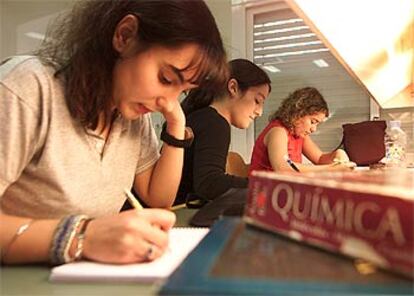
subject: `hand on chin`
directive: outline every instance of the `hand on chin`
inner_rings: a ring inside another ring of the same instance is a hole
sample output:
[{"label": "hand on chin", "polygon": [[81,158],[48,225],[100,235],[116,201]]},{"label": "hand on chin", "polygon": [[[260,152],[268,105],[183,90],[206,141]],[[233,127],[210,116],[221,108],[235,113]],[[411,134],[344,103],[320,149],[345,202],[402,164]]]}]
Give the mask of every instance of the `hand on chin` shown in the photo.
[{"label": "hand on chin", "polygon": [[158,111],[162,113],[167,122],[167,124],[172,124],[176,125],[185,126],[185,117],[182,109],[178,100],[168,100],[164,98],[158,98],[156,102],[156,104]]}]

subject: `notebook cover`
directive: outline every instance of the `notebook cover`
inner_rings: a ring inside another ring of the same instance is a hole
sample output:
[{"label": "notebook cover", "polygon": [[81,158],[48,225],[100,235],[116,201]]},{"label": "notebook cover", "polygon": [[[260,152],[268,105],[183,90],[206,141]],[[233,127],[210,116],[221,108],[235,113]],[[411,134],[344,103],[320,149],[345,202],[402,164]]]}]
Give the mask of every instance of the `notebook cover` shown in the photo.
[{"label": "notebook cover", "polygon": [[362,275],[355,268],[352,260],[346,257],[329,253],[320,249],[298,243],[282,236],[247,225],[241,218],[224,218],[216,223],[208,234],[196,248],[174,272],[163,285],[159,291],[160,295],[210,295],[214,294],[247,295],[357,295],[365,294],[378,295],[413,295],[413,283],[408,279],[395,274],[379,270],[369,275]]}]

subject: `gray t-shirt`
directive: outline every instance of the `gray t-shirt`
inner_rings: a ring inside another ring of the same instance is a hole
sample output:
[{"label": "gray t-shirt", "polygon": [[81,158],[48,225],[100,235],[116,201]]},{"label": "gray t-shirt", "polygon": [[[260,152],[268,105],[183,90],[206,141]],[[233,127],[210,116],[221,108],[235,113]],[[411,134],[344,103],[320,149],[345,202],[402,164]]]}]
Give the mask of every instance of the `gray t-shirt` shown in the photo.
[{"label": "gray t-shirt", "polygon": [[131,188],[135,176],[154,165],[159,157],[158,143],[149,114],[145,115],[134,121],[129,121],[119,116],[115,119],[106,143],[104,139],[87,130],[69,114],[63,93],[62,82],[53,76],[53,68],[44,66],[36,57],[14,57],[0,66],[0,208],[4,214],[37,218],[55,218],[70,214],[84,214],[95,217],[118,212],[125,200],[124,188]]}]

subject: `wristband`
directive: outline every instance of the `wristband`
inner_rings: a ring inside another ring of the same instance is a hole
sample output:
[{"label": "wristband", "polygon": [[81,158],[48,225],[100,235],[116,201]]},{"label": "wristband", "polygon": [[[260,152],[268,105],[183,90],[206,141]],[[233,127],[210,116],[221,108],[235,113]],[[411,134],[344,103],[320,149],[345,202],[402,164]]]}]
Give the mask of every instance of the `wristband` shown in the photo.
[{"label": "wristband", "polygon": [[162,141],[171,146],[179,148],[186,148],[190,147],[193,141],[194,137],[193,131],[190,127],[186,127],[185,130],[185,138],[182,140],[176,138],[168,133],[165,127],[162,131],[160,137]]}]

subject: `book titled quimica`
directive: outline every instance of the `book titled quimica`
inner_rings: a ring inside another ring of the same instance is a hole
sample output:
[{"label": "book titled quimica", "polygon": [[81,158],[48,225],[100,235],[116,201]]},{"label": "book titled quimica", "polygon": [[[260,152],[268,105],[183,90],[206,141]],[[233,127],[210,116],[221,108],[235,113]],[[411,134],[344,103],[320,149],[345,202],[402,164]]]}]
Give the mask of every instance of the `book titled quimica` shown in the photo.
[{"label": "book titled quimica", "polygon": [[414,172],[407,169],[392,169],[342,172],[296,173],[253,172],[249,180],[249,195],[245,213],[245,220],[249,223],[303,242],[355,258],[365,259],[383,268],[388,269],[413,277],[414,267],[413,221],[414,211]]}]

